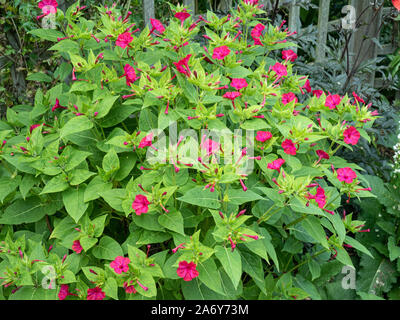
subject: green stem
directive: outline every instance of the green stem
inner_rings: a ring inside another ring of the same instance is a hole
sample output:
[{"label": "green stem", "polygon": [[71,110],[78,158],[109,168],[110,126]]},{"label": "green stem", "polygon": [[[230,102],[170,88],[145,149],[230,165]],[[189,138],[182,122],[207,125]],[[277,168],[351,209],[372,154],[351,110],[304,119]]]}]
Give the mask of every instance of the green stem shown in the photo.
[{"label": "green stem", "polygon": [[[315,254],[309,258],[305,260],[288,271],[285,273],[290,273],[292,272],[306,263],[307,263],[312,259],[323,253],[327,251],[327,249],[324,249],[320,251]],[[279,279],[282,275],[281,275],[277,278]]]},{"label": "green stem", "polygon": [[284,230],[286,230],[293,225],[294,225],[306,219],[307,217],[306,213],[305,215],[304,215],[301,217],[295,220],[284,227]]},{"label": "green stem", "polygon": [[273,208],[276,207],[276,204],[273,205],[268,209],[266,213],[262,214],[264,215],[256,222],[259,224],[262,222],[266,221],[271,217],[277,212],[281,210],[281,208],[279,208],[272,213],[273,214],[268,215]]}]

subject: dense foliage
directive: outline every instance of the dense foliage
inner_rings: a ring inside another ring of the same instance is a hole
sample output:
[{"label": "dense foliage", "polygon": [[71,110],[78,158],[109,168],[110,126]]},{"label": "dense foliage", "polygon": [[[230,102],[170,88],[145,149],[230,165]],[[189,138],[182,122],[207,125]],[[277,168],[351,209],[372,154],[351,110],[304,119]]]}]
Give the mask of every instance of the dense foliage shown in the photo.
[{"label": "dense foliage", "polygon": [[[361,140],[370,141],[368,132],[379,114],[358,95],[341,95],[313,89],[307,77],[293,72],[293,63],[298,57],[292,50],[295,44],[287,40],[292,35],[282,24],[278,27],[256,17],[264,13],[255,0],[245,0],[228,16],[218,17],[211,12],[195,21],[184,7],[172,6],[173,16],[167,26],[153,18],[151,28],[138,29],[117,7],[97,7],[99,19],[89,20],[81,16],[86,7],[76,3],[64,13],[50,0],[43,0],[49,13],[56,14],[57,29],[34,29],[30,34],[54,43],[49,49],[54,57],[64,59],[51,77],[40,72],[30,76],[39,82],[52,83],[36,91],[33,105],[19,105],[7,109],[6,118],[0,122],[1,160],[0,174],[1,228],[0,296],[9,299],[284,299],[327,298],[340,291],[342,267],[353,266],[352,255],[361,254],[365,274],[372,271],[367,265],[377,263],[370,251],[369,226],[341,208],[341,199],[383,202],[383,196],[373,201],[376,181],[364,175],[361,167],[338,156],[340,149],[352,150]],[[352,295],[370,299],[381,293],[363,282]],[[396,238],[392,238],[391,260],[397,259]],[[389,292],[394,281],[390,280],[382,291]],[[199,35],[206,39],[204,47],[198,42]],[[339,274],[334,283],[328,281]]]}]

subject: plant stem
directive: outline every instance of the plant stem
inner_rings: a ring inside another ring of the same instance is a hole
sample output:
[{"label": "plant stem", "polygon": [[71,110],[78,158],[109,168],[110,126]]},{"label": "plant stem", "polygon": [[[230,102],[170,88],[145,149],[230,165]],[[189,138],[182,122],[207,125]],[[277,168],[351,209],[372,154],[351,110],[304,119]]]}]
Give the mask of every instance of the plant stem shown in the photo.
[{"label": "plant stem", "polygon": [[267,220],[274,214],[280,210],[282,208],[277,208],[279,209],[273,212],[273,213],[268,216],[269,212],[275,207],[276,207],[276,204],[273,204],[267,211],[267,212],[263,214],[263,215],[257,222],[259,225],[262,221],[263,222]]},{"label": "plant stem", "polygon": [[307,217],[307,216],[305,213],[303,216],[293,221],[284,227],[284,230],[286,230],[291,226],[296,224],[306,219]]}]

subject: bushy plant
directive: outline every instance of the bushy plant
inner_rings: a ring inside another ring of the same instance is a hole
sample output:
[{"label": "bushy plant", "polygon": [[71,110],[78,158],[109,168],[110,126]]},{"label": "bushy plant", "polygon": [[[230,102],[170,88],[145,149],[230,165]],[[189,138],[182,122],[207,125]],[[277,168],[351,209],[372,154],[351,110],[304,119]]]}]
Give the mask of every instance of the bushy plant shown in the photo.
[{"label": "bushy plant", "polygon": [[[263,12],[256,0],[243,0],[230,15],[219,18],[211,12],[195,21],[183,6],[171,6],[174,16],[166,26],[153,18],[151,28],[140,30],[116,7],[98,7],[100,19],[93,22],[82,17],[80,4],[76,3],[63,13],[58,10],[57,30],[37,29],[32,34],[55,43],[50,49],[55,58],[61,56],[68,61],[53,73],[58,83],[44,91],[37,89],[34,106],[23,105],[8,109],[6,118],[0,122],[1,160],[1,229],[0,296],[9,299],[303,299],[321,299],[325,284],[345,266],[353,265],[347,250],[357,250],[371,257],[369,250],[353,236],[367,230],[364,223],[338,211],[342,195],[349,198],[374,197],[359,166],[335,155],[341,147],[351,150],[361,137],[370,140],[366,131],[378,116],[357,94],[343,96],[312,89],[306,76],[293,73],[294,43],[287,40],[292,34],[282,25],[277,27],[256,18]],[[203,47],[193,39],[201,33],[208,43]],[[270,54],[281,50],[279,60],[272,59]]]}]

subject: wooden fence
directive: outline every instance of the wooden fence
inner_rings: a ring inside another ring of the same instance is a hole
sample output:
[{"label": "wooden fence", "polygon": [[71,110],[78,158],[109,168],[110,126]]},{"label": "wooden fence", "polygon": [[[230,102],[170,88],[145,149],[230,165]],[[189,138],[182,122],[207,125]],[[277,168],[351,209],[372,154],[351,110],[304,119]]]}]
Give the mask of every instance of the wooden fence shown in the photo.
[{"label": "wooden fence", "polygon": [[[393,28],[395,35],[391,43],[380,47],[374,39],[379,37],[382,17],[387,16],[393,8],[382,8],[375,10],[369,5],[370,1],[364,0],[349,0],[349,5],[355,9],[354,13],[356,17],[362,16],[356,23],[360,23],[360,27],[353,30],[349,43],[349,62],[350,68],[355,70],[365,61],[376,57],[393,53],[400,46],[398,32],[399,34],[399,25],[396,21]],[[318,15],[318,33],[316,49],[316,62],[322,63],[326,56],[326,47],[328,34],[337,30],[342,23],[342,18],[337,20],[329,21],[331,0],[319,0]],[[290,31],[296,31],[300,36],[302,31],[300,19],[300,4],[303,0],[279,0],[280,4],[288,7],[289,15],[288,27]],[[143,0],[144,19],[146,24],[149,25],[150,18],[154,17],[155,13],[154,8],[154,0]],[[182,4],[192,10],[192,14],[197,14],[198,0],[182,0]],[[232,4],[233,0],[220,0],[218,9],[228,11]],[[382,87],[383,83],[382,79],[375,79],[375,74],[371,74],[367,80],[376,87]],[[260,0],[259,3],[264,5],[271,10],[274,0]]]}]

